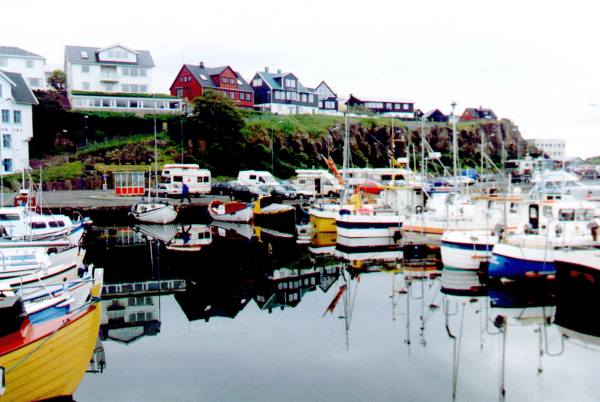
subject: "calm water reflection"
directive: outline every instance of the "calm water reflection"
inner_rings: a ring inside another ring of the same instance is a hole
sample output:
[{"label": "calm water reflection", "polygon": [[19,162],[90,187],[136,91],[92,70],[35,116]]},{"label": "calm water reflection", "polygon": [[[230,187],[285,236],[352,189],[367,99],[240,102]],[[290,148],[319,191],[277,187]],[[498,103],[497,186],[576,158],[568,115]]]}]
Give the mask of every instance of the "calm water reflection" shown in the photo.
[{"label": "calm water reflection", "polygon": [[[105,295],[101,337],[105,363],[100,372],[87,374],[74,397],[80,401],[180,400],[257,401],[357,401],[422,400],[501,401],[504,388],[505,400],[576,401],[596,401],[600,386],[596,380],[600,362],[600,338],[581,335],[598,329],[598,299],[577,298],[579,293],[558,299],[552,286],[534,285],[484,290],[476,274],[401,267],[392,259],[385,261],[340,261],[329,254],[335,247],[323,247],[268,231],[253,232],[251,228],[211,228],[195,226],[189,239],[178,235],[171,247],[148,241],[148,231],[125,228],[97,229],[92,235],[89,261],[105,268]],[[201,242],[200,251],[181,251],[191,241],[193,250]],[[563,327],[554,324],[555,316],[561,318]],[[589,300],[597,301],[590,309]]]}]

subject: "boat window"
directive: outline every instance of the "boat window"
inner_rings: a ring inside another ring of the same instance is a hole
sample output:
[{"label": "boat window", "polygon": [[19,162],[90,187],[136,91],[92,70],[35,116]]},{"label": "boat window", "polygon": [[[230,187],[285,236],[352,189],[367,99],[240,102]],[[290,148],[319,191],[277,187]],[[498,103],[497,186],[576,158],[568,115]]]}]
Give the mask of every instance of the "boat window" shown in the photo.
[{"label": "boat window", "polygon": [[250,175],[249,178],[251,180],[256,180],[256,175]]},{"label": "boat window", "polygon": [[171,182],[171,178],[167,176],[168,177],[162,176],[161,179],[161,183],[163,183],[167,184]]},{"label": "boat window", "polygon": [[543,213],[544,217],[551,218],[552,218],[553,214],[552,213],[552,206],[549,206],[547,205],[543,207]]},{"label": "boat window", "polygon": [[301,184],[305,184],[307,182],[305,180],[301,179],[297,181],[299,182],[297,183]]},{"label": "boat window", "polygon": [[183,177],[181,176],[173,176],[173,182],[183,182]]},{"label": "boat window", "polygon": [[58,221],[57,223],[59,227],[65,227],[65,223],[62,221]]},{"label": "boat window", "polygon": [[206,175],[203,179],[204,182],[209,182],[210,178],[207,176]]},{"label": "boat window", "polygon": [[43,229],[47,227],[45,222],[31,222],[30,225],[32,229]]},{"label": "boat window", "polygon": [[20,220],[20,218],[18,214],[0,214],[0,221],[16,221]]},{"label": "boat window", "polygon": [[518,205],[515,203],[511,203],[510,206],[510,212],[513,213],[517,213],[518,211]]},{"label": "boat window", "polygon": [[575,218],[575,210],[573,209],[561,209],[559,212],[559,220],[562,221],[573,221]]},{"label": "boat window", "polygon": [[392,179],[392,175],[390,174],[385,174],[381,175],[381,180],[384,181],[391,181]]},{"label": "boat window", "polygon": [[59,227],[59,222],[54,221],[50,221],[48,224],[49,227],[55,228]]},{"label": "boat window", "polygon": [[259,180],[260,183],[265,183],[265,179],[262,177],[260,177]]}]

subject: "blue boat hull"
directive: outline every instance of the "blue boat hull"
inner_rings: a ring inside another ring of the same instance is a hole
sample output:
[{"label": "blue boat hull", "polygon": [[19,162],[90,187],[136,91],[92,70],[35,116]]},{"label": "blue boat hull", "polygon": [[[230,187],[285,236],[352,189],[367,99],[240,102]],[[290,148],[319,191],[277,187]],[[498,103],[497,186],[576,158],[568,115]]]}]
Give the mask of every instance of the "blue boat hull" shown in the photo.
[{"label": "blue boat hull", "polygon": [[535,273],[542,275],[554,274],[556,271],[556,265],[554,261],[538,261],[497,254],[493,253],[489,263],[488,274],[490,278],[498,278],[502,277],[509,278],[525,278],[527,273]]}]

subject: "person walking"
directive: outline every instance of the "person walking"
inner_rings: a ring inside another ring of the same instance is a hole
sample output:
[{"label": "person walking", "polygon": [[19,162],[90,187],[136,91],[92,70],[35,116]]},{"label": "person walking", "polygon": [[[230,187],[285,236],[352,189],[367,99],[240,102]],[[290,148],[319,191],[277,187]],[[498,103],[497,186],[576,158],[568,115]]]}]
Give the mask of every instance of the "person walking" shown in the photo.
[{"label": "person walking", "polygon": [[187,198],[188,202],[191,203],[191,199],[189,193],[189,188],[187,184],[183,182],[181,196],[180,202],[183,202],[184,199]]}]

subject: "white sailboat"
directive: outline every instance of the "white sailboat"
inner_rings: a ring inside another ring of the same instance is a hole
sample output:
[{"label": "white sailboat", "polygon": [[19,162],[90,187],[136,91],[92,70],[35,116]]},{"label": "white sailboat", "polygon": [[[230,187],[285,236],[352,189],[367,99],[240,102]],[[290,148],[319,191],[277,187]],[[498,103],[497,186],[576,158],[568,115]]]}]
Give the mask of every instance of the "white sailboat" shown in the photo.
[{"label": "white sailboat", "polygon": [[[136,220],[143,223],[166,224],[173,222],[177,216],[177,211],[174,206],[164,201],[159,201],[155,198],[152,200],[150,189],[148,192],[149,201],[142,201],[133,205],[130,211],[130,215]],[[155,167],[154,171],[155,181],[155,187],[157,186],[158,170],[157,140],[156,123],[156,118],[154,117],[154,160]],[[157,190],[156,187],[154,193],[156,198]],[[149,177],[152,176],[150,172]]]}]

